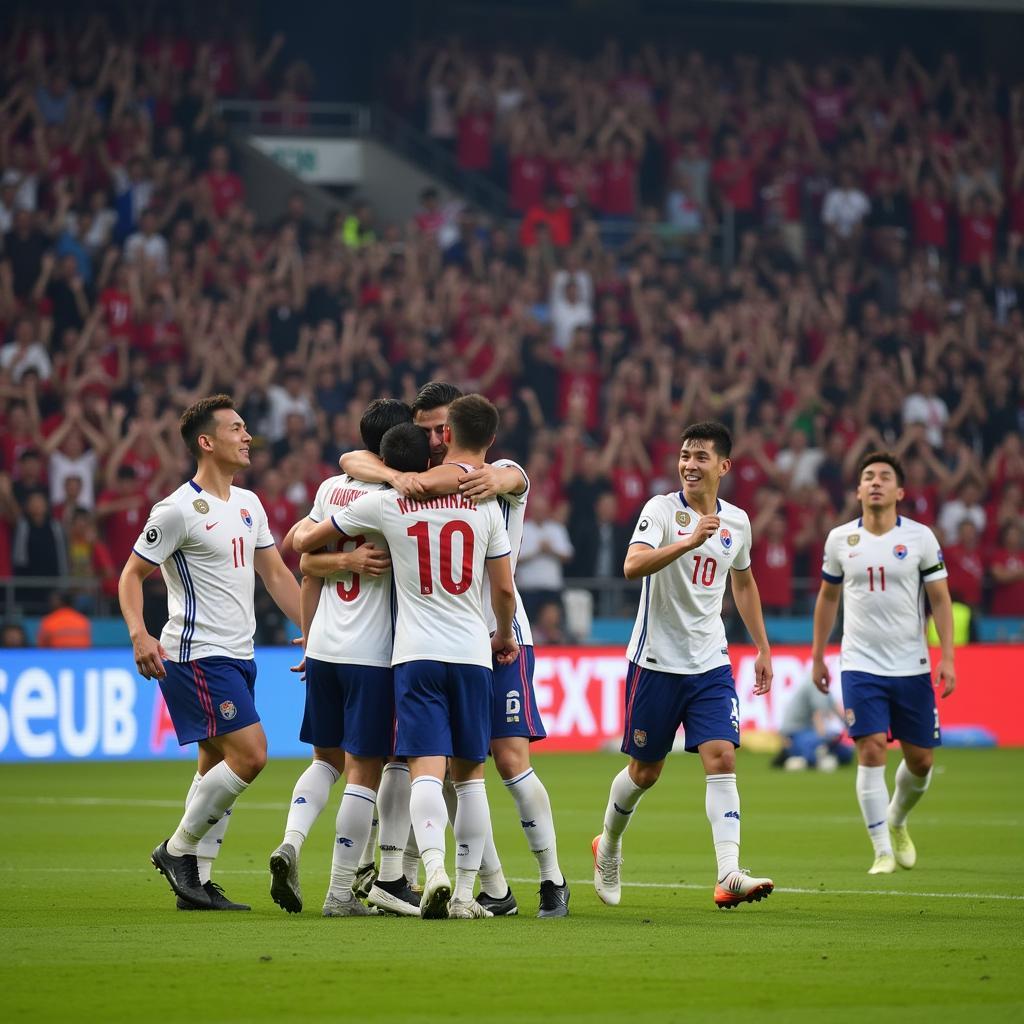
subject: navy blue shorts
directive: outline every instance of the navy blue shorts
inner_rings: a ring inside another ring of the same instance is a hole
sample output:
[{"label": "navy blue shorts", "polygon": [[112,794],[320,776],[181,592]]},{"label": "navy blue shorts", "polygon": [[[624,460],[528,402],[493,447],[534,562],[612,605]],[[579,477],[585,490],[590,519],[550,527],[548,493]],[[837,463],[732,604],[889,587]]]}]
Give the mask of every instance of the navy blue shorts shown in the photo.
[{"label": "navy blue shorts", "polygon": [[180,745],[184,745],[239,730],[260,721],[254,702],[254,689],[257,671],[255,661],[235,659],[221,656],[212,656],[188,662],[164,661],[166,676],[158,681]]},{"label": "navy blue shorts", "polygon": [[333,663],[307,658],[305,708],[300,734],[301,741],[320,748],[340,748],[353,755],[365,757],[387,757],[391,755],[394,737],[395,711],[393,673],[392,668]]},{"label": "navy blue shorts", "polygon": [[405,757],[438,756],[456,757],[481,763],[486,760],[490,741],[492,690],[492,669],[474,665],[451,664],[425,660],[402,663],[394,667],[395,698],[397,725],[395,754]]},{"label": "navy blue shorts", "polygon": [[652,762],[662,761],[671,750],[679,724],[684,727],[687,752],[696,752],[700,744],[710,740],[726,740],[739,747],[739,708],[731,666],[724,665],[703,673],[689,675],[652,671],[630,662],[626,677],[624,732],[621,750],[637,760]]},{"label": "navy blue shorts", "polygon": [[525,737],[532,741],[546,738],[546,733],[538,710],[533,687],[535,658],[533,646],[523,646],[515,663],[501,666],[496,659],[493,664],[493,688],[491,738]]},{"label": "navy blue shorts", "polygon": [[853,738],[885,732],[890,738],[928,748],[941,746],[941,732],[930,672],[909,676],[883,676],[857,670],[841,671],[842,694],[849,734]]}]

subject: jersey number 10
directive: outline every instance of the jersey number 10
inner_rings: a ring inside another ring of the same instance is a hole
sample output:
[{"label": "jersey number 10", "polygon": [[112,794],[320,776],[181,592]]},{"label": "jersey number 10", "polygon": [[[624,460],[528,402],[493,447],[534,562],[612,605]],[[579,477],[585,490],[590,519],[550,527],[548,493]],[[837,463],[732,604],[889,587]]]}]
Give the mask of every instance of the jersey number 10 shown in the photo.
[{"label": "jersey number 10", "polygon": [[[472,574],[475,540],[472,528],[466,521],[452,519],[441,528],[439,536],[439,582],[444,590],[453,595],[459,595],[468,590],[472,583]],[[416,539],[417,543],[421,595],[433,594],[433,568],[430,541],[430,528],[428,522],[422,521],[409,526],[407,535]],[[456,533],[462,536],[462,563],[458,580],[454,579],[453,570],[452,539]]]},{"label": "jersey number 10", "polygon": [[[698,584],[698,573],[700,576],[700,583],[707,587],[713,585],[717,570],[717,563],[715,559],[708,557],[704,557],[697,555],[694,560],[694,566],[692,578],[692,583]],[[701,571],[701,564],[703,561],[703,571]]]}]

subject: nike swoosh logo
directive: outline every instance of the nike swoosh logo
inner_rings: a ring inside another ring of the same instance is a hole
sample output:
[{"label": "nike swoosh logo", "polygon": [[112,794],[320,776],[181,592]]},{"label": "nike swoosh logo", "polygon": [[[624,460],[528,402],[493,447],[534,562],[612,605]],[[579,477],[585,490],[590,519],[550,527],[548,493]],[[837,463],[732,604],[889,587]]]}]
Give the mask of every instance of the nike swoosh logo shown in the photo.
[{"label": "nike swoosh logo", "polygon": [[205,524],[205,528],[207,532],[218,525],[220,521],[208,524]]}]

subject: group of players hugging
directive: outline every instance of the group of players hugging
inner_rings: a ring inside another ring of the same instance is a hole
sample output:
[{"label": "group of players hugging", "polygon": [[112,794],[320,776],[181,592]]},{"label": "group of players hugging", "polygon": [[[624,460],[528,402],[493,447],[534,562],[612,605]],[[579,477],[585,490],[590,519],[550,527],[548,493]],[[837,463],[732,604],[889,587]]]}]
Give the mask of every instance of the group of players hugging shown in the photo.
[{"label": "group of players hugging", "polygon": [[[300,859],[306,837],[343,775],[324,917],[379,914],[466,920],[519,913],[494,843],[483,767],[489,754],[512,800],[539,871],[539,918],[569,914],[570,886],[559,865],[551,801],[530,760],[530,744],[546,736],[533,691],[534,654],[531,630],[514,578],[531,484],[523,468],[510,459],[486,460],[499,426],[498,410],[486,399],[437,380],[424,386],[411,406],[390,398],[370,402],[360,422],[364,450],[343,455],[340,473],[323,482],[308,513],[282,543],[301,553],[301,585],[283,562],[257,494],[232,484],[249,463],[250,434],[227,394],[199,400],[181,416],[181,435],[197,465],[194,476],[154,506],[120,578],[119,597],[140,674],[158,681],[180,744],[198,744],[198,764],[178,827],[150,856],[173,890],[180,910],[249,910],[210,879],[235,803],[267,763],[267,743],[254,702],[255,572],[281,610],[302,630],[306,702],[300,735],[314,756],[295,784],[282,841],[269,858],[271,898],[287,912],[301,912]],[[630,760],[611,782],[601,833],[592,841],[595,892],[607,906],[620,904],[622,836],[643,794],[657,781],[682,725],[686,750],[701,755],[717,869],[713,903],[724,909],[768,897],[775,883],[739,867],[740,809],[735,766],[741,718],[721,612],[728,576],[736,608],[756,647],[754,694],[768,694],[772,681],[771,654],[751,563],[751,526],[747,513],[717,496],[730,464],[732,437],[720,422],[687,426],[680,436],[679,489],[646,502],[628,545],[623,574],[643,584],[627,657],[622,750]],[[845,594],[841,671],[846,722],[858,750],[857,795],[874,851],[872,874],[892,873],[917,861],[906,817],[928,787],[940,731],[925,638],[925,591],[943,648],[936,675],[946,697],[954,688],[952,614],[941,550],[930,529],[899,515],[903,467],[889,452],[870,452],[861,461],[857,484],[862,516],[830,531],[814,619],[813,676],[823,693],[832,682],[823,655]],[[157,640],[143,621],[142,581],[159,566],[167,586],[168,620]],[[891,801],[884,776],[889,737],[903,746]],[[454,832],[454,885],[445,862],[448,825]]]}]

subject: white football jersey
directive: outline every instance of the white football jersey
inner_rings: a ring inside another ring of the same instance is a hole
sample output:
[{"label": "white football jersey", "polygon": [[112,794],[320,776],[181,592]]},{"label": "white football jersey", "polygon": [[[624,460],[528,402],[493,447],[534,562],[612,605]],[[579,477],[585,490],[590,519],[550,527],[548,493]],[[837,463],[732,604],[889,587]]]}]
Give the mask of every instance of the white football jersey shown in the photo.
[{"label": "white football jersey", "polygon": [[825,542],[822,575],[829,582],[843,585],[844,613],[840,668],[863,671],[885,676],[915,675],[930,672],[925,630],[924,583],[944,579],[948,576],[937,538],[929,527],[900,515],[894,528],[880,537],[865,530],[861,518],[832,529]]},{"label": "white football jersey", "polygon": [[[310,627],[306,648],[306,655],[320,661],[371,666],[390,666],[393,640],[392,577],[390,572],[374,577],[345,572],[325,579],[316,612]],[[308,518],[315,522],[322,522],[363,495],[383,489],[385,484],[360,482],[344,473],[327,479],[319,488]],[[372,532],[339,537],[336,550],[351,551],[366,543],[386,551],[387,545],[381,534]]]},{"label": "white football jersey", "polygon": [[[639,608],[626,656],[641,667],[656,671],[683,674],[698,674],[730,663],[721,611],[729,569],[747,570],[750,566],[751,529],[747,514],[735,505],[719,500],[716,513],[721,519],[721,529],[699,547],[688,552],[660,570],[644,578]],[[701,515],[688,506],[681,491],[652,497],[643,508],[629,544],[642,543],[656,549],[679,541],[690,535]]]},{"label": "white football jersey", "polygon": [[159,638],[171,661],[185,662],[215,655],[245,660],[253,658],[253,639],[255,630],[253,557],[255,550],[275,546],[265,510],[254,492],[232,486],[227,502],[209,493],[190,480],[154,506],[133,550],[140,558],[159,566],[167,587],[169,618]]},{"label": "white football jersey", "polygon": [[[505,494],[497,496],[496,500],[503,517],[511,547],[511,567],[514,575],[516,569],[523,536],[525,514],[530,487],[530,483],[525,471],[520,465],[510,459],[500,459],[491,464],[496,468],[514,467],[522,474],[527,487],[521,494]],[[516,586],[516,612],[513,625],[515,638],[519,646],[533,646],[533,641],[531,627],[523,605],[521,596]],[[490,602],[489,579],[485,578],[483,599],[489,630],[492,634],[496,628],[496,622]]]},{"label": "white football jersey", "polygon": [[510,546],[501,511],[492,499],[476,505],[457,494],[419,501],[402,497],[390,489],[365,495],[331,517],[336,529],[350,536],[378,531],[386,539],[391,557],[397,597],[397,611],[392,664],[424,660],[492,667],[490,635],[483,604],[483,587],[486,559],[509,556]]}]

